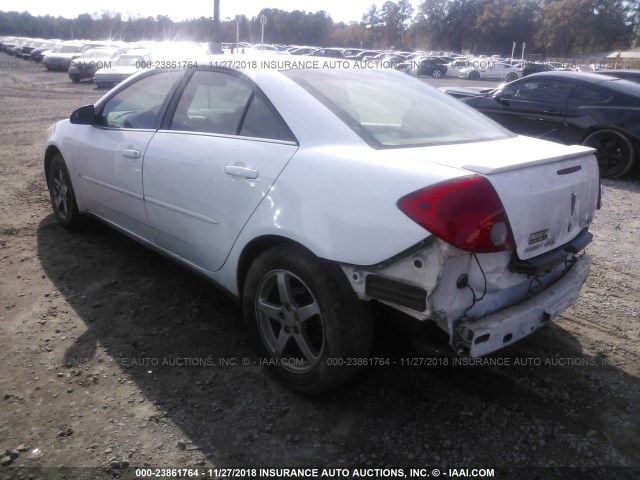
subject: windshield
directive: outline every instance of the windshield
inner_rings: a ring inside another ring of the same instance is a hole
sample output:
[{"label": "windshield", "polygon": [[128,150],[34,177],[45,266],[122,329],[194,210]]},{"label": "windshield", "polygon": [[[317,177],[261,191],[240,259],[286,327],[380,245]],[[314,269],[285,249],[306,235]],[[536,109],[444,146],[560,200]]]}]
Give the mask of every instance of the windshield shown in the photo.
[{"label": "windshield", "polygon": [[455,99],[428,86],[419,80],[395,71],[363,70],[297,69],[282,72],[310,93],[332,111],[364,140],[375,148],[387,148],[473,142],[506,138],[511,134],[479,113]]}]

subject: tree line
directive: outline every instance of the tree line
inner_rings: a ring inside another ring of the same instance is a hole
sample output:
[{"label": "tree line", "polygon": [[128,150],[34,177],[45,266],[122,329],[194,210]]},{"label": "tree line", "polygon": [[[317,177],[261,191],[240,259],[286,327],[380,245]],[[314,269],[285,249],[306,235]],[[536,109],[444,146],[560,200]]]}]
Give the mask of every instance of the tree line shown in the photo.
[{"label": "tree line", "polygon": [[[284,11],[265,7],[256,17],[240,16],[236,19],[227,19],[220,22],[220,39],[224,42],[235,42],[237,32],[241,41],[259,43],[261,36],[260,17],[266,16],[265,42],[274,44],[435,50],[510,55],[514,41],[520,47],[526,43],[526,52],[550,56],[568,56],[609,52],[634,46],[640,39],[640,0],[423,0],[415,9],[409,0],[386,1],[380,5],[373,4],[362,16],[361,20],[348,23],[334,22],[327,12]],[[173,21],[167,16],[124,18],[119,13],[83,14],[73,19],[49,16],[33,16],[27,12],[0,12],[0,35],[7,35],[67,39],[100,39],[109,38],[127,41],[156,40],[187,40],[205,42],[212,38],[212,18],[204,17],[182,21]]]},{"label": "tree line", "polygon": [[517,42],[518,48],[526,42],[528,52],[559,56],[566,56],[607,52],[631,47],[637,40],[637,29],[640,1],[615,0],[427,0],[419,6],[416,21],[412,26],[414,33],[420,40],[437,48],[450,48],[457,51],[467,50],[510,54],[512,42]]}]

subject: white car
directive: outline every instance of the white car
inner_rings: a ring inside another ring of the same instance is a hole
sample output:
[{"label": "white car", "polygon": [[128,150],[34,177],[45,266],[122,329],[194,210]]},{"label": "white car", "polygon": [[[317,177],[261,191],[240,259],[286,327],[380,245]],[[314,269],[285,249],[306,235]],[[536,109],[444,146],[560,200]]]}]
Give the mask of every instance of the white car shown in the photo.
[{"label": "white car", "polygon": [[510,82],[523,77],[523,69],[516,65],[488,60],[479,59],[471,62],[471,65],[460,70],[458,76],[461,78],[466,78],[472,80],[497,80]]},{"label": "white car", "polygon": [[57,222],[66,228],[77,227],[81,213],[91,215],[210,278],[242,303],[247,328],[261,358],[290,388],[309,393],[321,392],[345,380],[368,362],[373,329],[369,307],[382,302],[422,321],[433,321],[448,334],[450,346],[462,355],[481,356],[512,344],[549,322],[576,300],[592,261],[583,251],[592,238],[588,230],[599,201],[598,165],[590,148],[557,144],[511,134],[464,104],[411,77],[392,70],[357,69],[354,64],[340,68],[314,68],[313,57],[231,57],[227,55],[185,69],[153,69],[135,74],[92,105],[83,107],[48,129],[43,165]]},{"label": "white car", "polygon": [[69,66],[68,74],[73,83],[77,83],[84,79],[93,79],[95,72],[99,69],[112,66],[113,58],[122,51],[115,47],[99,47],[97,48],[92,48],[86,51],[80,56],[72,60]]},{"label": "white car", "polygon": [[155,66],[151,57],[147,52],[134,53],[130,52],[115,57],[111,63],[99,69],[94,73],[93,80],[97,88],[111,88],[123,81],[130,76],[143,69],[149,69]]},{"label": "white car", "polygon": [[461,57],[463,58],[458,58],[446,64],[447,69],[446,76],[454,77],[458,77],[460,72],[462,69],[471,67],[474,61],[467,58]]}]

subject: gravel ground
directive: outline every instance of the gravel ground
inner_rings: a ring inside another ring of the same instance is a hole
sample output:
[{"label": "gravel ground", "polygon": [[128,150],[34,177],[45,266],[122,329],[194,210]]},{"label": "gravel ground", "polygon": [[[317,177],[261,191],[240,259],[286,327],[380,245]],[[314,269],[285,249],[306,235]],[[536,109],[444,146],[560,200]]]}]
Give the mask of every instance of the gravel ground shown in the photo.
[{"label": "gravel ground", "polygon": [[[49,72],[0,53],[0,331],[0,478],[135,478],[137,468],[197,468],[200,478],[244,473],[212,470],[227,468],[300,468],[335,469],[332,478],[387,478],[394,473],[416,478],[435,478],[434,468],[444,477],[465,476],[459,469],[495,469],[496,478],[640,478],[640,295],[638,252],[640,236],[640,183],[637,170],[628,179],[604,182],[604,205],[593,223],[594,242],[587,251],[595,257],[592,270],[578,303],[547,328],[490,358],[492,364],[461,364],[430,331],[384,309],[378,312],[375,357],[390,358],[393,365],[370,367],[343,388],[317,397],[301,396],[282,388],[255,359],[241,327],[239,307],[207,282],[94,221],[75,234],[58,227],[53,218],[42,171],[41,150],[47,127],[79,106],[94,102],[103,94],[90,83],[72,84],[66,75]],[[428,81],[440,86],[475,82],[445,79]],[[408,366],[404,358],[419,358],[421,365]],[[281,479],[288,472],[270,472]]]}]

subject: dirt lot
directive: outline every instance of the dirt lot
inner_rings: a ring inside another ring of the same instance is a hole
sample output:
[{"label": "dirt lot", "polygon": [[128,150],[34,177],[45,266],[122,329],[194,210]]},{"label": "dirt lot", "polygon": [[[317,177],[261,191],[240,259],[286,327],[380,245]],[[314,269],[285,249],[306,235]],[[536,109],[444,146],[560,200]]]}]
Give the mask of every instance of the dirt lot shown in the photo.
[{"label": "dirt lot", "polygon": [[[349,469],[332,478],[357,477],[358,472],[386,478],[390,471],[353,469],[395,469],[424,468],[422,477],[453,476],[463,468],[495,468],[496,478],[640,478],[640,183],[637,172],[625,180],[604,182],[604,206],[594,221],[593,266],[579,302],[552,325],[491,358],[496,365],[456,365],[448,350],[423,341],[427,332],[388,312],[379,314],[376,356],[391,358],[395,365],[368,368],[344,388],[318,397],[306,398],[282,388],[254,358],[241,326],[239,307],[207,282],[109,229],[92,221],[79,233],[69,233],[55,224],[42,172],[41,149],[47,127],[79,106],[96,101],[103,94],[90,83],[72,84],[65,74],[52,73],[0,53],[0,430],[0,478],[133,478],[136,468],[199,468],[199,478],[215,475],[214,468],[319,468]],[[404,357],[421,358],[422,366],[401,366]],[[86,467],[68,471],[59,467]]]}]

